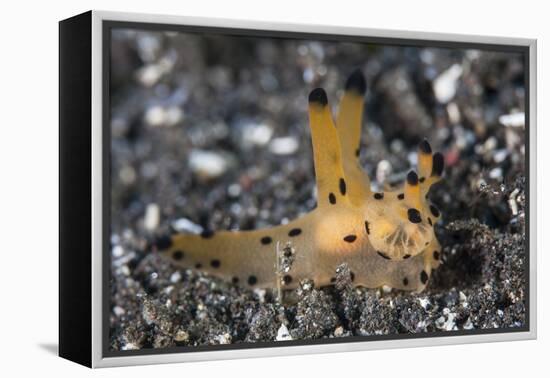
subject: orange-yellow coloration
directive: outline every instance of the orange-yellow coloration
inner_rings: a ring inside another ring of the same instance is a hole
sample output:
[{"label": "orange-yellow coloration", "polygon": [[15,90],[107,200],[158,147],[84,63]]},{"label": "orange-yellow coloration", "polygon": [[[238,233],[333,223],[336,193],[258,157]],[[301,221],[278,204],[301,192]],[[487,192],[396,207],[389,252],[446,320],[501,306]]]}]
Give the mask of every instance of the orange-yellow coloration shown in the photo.
[{"label": "orange-yellow coloration", "polygon": [[[439,180],[443,170],[443,159],[441,154],[433,155],[427,140],[420,144],[418,154],[418,175],[411,171],[402,187],[375,193],[371,191],[369,178],[359,165],[360,140],[366,83],[361,73],[357,71],[350,76],[334,123],[325,91],[317,87],[309,96],[309,120],[311,132],[317,188],[317,209],[287,224],[261,230],[233,232],[223,231],[198,235],[179,234],[165,238],[155,244],[157,250],[179,267],[200,269],[246,287],[275,288],[282,284],[284,288],[295,288],[301,279],[312,278],[317,286],[329,285],[333,280],[337,265],[347,263],[353,273],[353,283],[368,287],[378,287],[385,285],[398,289],[420,291],[424,289],[433,269],[440,265],[441,248],[435,236],[433,227],[440,217],[439,211],[425,198],[430,186]],[[281,271],[280,258],[286,258],[287,263]]]}]

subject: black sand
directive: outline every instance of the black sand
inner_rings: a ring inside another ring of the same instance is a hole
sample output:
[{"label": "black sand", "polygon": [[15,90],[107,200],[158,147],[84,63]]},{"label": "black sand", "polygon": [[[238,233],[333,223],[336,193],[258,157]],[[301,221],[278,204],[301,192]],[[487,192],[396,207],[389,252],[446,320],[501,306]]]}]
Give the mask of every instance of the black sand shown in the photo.
[{"label": "black sand", "polygon": [[[433,49],[364,47],[296,42],[255,44],[251,38],[237,44],[211,37],[205,41],[187,37],[123,33],[114,38],[112,84],[112,239],[110,340],[112,349],[119,350],[186,345],[190,346],[279,340],[523,327],[526,321],[525,170],[524,127],[511,125],[501,116],[524,111],[523,61],[515,54]],[[307,94],[316,86],[324,87],[333,106],[349,72],[359,66],[368,78],[367,105],[361,162],[372,178],[386,176],[391,181],[405,178],[418,142],[425,137],[446,156],[448,164],[443,181],[432,189],[431,198],[444,215],[435,228],[442,246],[442,266],[432,275],[427,289],[419,294],[392,290],[353,288],[346,266],[340,267],[336,286],[315,290],[307,280],[281,304],[275,292],[261,290],[249,291],[196,271],[178,271],[146,247],[148,240],[173,228],[197,231],[201,229],[254,229],[282,223],[315,208],[314,177],[306,109]],[[433,89],[436,78],[455,63],[463,72],[438,93]],[[452,91],[454,83],[457,89],[448,104],[444,103],[445,88]],[[200,154],[200,150],[214,152],[216,156]]]}]

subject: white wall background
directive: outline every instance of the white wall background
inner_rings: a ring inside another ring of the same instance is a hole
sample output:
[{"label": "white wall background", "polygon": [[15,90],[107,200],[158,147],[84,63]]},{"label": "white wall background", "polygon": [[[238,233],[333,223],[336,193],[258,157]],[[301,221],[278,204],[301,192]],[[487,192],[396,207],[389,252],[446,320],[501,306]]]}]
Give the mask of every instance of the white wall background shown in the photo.
[{"label": "white wall background", "polygon": [[[412,376],[431,377],[495,376],[500,377],[537,376],[548,363],[550,333],[548,323],[549,284],[547,260],[543,254],[548,253],[549,239],[543,236],[543,215],[549,211],[544,195],[550,190],[547,169],[550,159],[548,120],[550,77],[548,73],[550,30],[545,2],[526,0],[506,1],[455,0],[449,1],[368,1],[337,0],[333,1],[279,0],[271,1],[155,0],[37,1],[2,1],[0,16],[0,178],[0,338],[0,376],[89,376],[112,377],[126,374],[138,377],[164,376],[233,377],[351,376]],[[534,341],[348,353],[126,368],[91,371],[56,357],[57,323],[58,172],[57,167],[58,21],[89,9],[110,10],[302,23],[309,23],[392,29],[537,38],[539,51],[538,72],[539,199],[538,240],[539,262],[539,339]]]}]

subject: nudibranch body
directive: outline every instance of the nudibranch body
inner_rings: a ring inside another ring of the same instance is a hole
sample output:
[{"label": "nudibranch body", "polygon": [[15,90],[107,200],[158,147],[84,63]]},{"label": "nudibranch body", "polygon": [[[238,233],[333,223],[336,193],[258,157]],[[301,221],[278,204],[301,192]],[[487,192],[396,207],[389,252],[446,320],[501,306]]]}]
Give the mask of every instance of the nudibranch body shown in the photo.
[{"label": "nudibranch body", "polygon": [[440,211],[426,199],[430,186],[441,178],[444,166],[443,156],[439,153],[432,154],[431,147],[425,139],[418,148],[418,173],[411,171],[402,187],[380,192],[371,191],[370,179],[359,165],[359,149],[366,83],[361,71],[356,71],[348,78],[335,123],[332,118],[325,91],[319,87],[309,94],[309,115],[317,190],[317,207],[309,213],[287,224],[253,231],[205,231],[201,235],[179,234],[159,238],[155,244],[157,250],[179,267],[199,269],[249,288],[296,288],[301,279],[312,279],[316,286],[326,286],[334,282],[336,268],[344,262],[349,266],[354,285],[375,288],[385,285],[397,289],[420,291],[424,289],[433,269],[438,267],[440,258],[440,246],[435,236],[433,226],[440,217]]}]

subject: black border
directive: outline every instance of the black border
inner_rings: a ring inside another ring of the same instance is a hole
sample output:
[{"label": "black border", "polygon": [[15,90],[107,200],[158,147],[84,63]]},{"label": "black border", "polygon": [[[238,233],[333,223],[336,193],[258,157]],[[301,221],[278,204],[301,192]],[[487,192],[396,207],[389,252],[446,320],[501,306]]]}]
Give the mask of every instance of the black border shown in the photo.
[{"label": "black border", "polygon": [[[529,180],[530,168],[529,146],[530,126],[530,63],[529,46],[507,45],[494,43],[462,42],[405,38],[376,37],[332,34],[265,30],[203,26],[105,20],[102,23],[102,44],[103,48],[102,65],[103,95],[103,116],[103,233],[102,302],[103,306],[102,323],[102,356],[107,357],[138,356],[156,354],[187,353],[241,349],[266,348],[343,343],[390,340],[444,337],[452,336],[526,332],[530,332],[530,284],[529,280],[530,254],[530,197],[530,184]],[[123,351],[111,351],[109,345],[110,289],[110,205],[110,155],[111,151],[110,124],[110,63],[111,31],[116,28],[156,31],[171,31],[193,33],[207,33],[234,36],[317,40],[343,42],[354,42],[409,47],[427,47],[453,49],[475,49],[489,51],[521,53],[524,57],[526,132],[525,136],[526,148],[525,156],[526,184],[526,217],[525,221],[526,247],[525,271],[526,277],[526,291],[525,295],[526,317],[525,327],[470,330],[463,330],[420,333],[364,336],[352,336],[341,338],[263,342],[205,346],[157,348]]]},{"label": "black border", "polygon": [[91,91],[92,81],[91,52],[92,30],[91,25],[92,11],[59,22],[59,337],[59,356],[90,367],[92,362],[92,301],[91,294],[92,212],[91,170],[92,142]]}]

